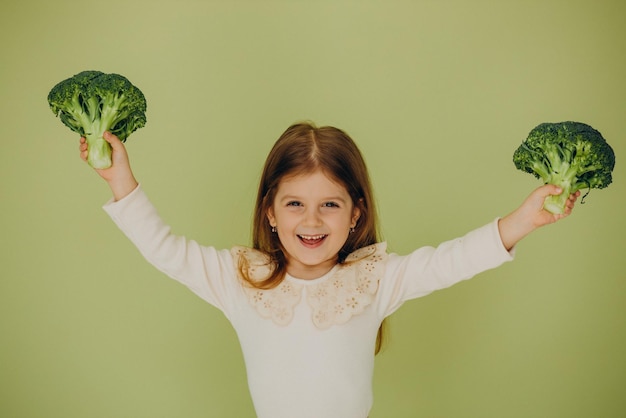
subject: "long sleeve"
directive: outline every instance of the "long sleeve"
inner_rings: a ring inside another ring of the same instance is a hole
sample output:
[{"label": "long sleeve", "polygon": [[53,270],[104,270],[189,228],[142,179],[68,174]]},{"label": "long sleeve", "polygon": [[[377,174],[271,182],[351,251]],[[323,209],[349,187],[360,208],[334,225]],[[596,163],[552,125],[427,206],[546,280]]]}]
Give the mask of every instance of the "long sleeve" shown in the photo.
[{"label": "long sleeve", "polygon": [[407,255],[390,254],[386,269],[385,276],[381,281],[379,299],[379,312],[383,317],[389,315],[399,308],[405,301],[423,296],[438,290],[449,287],[461,281],[469,279],[484,271],[498,267],[503,263],[513,259],[515,250],[507,251],[504,247],[500,238],[496,220],[484,226],[474,230],[459,238],[444,242],[436,247],[427,246],[418,249]]},{"label": "long sleeve", "polygon": [[217,250],[212,247],[201,246],[195,241],[173,234],[170,227],[164,223],[140,186],[120,201],[109,201],[103,207],[110,217],[138,249],[148,262],[167,275],[185,285],[204,300],[220,309],[228,316],[232,299],[229,294],[236,291],[235,271],[229,250]]}]

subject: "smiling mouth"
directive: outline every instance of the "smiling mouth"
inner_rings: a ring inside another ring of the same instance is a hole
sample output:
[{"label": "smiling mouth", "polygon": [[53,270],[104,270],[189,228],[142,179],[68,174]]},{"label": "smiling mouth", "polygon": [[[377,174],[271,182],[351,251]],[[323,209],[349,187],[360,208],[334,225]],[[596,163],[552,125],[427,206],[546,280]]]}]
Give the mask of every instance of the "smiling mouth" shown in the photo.
[{"label": "smiling mouth", "polygon": [[327,236],[326,234],[322,234],[318,235],[297,235],[300,240],[305,244],[310,245],[314,245],[319,243],[323,241]]}]

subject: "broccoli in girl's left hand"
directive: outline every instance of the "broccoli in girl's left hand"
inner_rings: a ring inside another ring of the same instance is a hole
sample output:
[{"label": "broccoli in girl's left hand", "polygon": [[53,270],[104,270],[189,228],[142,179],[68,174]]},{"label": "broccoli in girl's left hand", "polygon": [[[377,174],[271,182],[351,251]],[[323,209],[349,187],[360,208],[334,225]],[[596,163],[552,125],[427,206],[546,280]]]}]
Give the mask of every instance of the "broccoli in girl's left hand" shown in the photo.
[{"label": "broccoli in girl's left hand", "polygon": [[83,71],[74,76],[60,82],[51,89],[48,96],[48,103],[53,113],[60,118],[63,123],[75,132],[86,138],[89,150],[87,161],[93,167],[99,169],[111,167],[111,147],[108,142],[103,139],[103,133],[107,131],[111,132],[124,142],[132,132],[146,125],[146,100],[141,90],[135,86],[126,78],[118,74],[108,74],[98,71]]},{"label": "broccoli in girl's left hand", "polygon": [[544,208],[548,211],[555,214],[562,214],[569,196],[579,190],[595,188],[600,189],[607,187],[612,181],[612,172],[615,162],[615,156],[613,150],[598,131],[583,123],[577,122],[562,122],[558,123],[543,123],[534,128],[514,153],[513,162],[518,169],[532,174],[546,183],[559,186],[562,190],[562,194],[549,196],[545,199]]}]

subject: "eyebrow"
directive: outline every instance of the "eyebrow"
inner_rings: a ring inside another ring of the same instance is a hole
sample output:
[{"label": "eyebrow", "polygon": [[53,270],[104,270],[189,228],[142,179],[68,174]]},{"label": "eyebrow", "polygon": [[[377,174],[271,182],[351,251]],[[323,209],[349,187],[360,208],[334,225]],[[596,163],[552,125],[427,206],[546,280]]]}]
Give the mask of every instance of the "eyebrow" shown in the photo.
[{"label": "eyebrow", "polygon": [[[348,201],[342,197],[338,196],[329,196],[321,199],[319,200],[323,202],[332,201],[338,201],[345,204]],[[305,200],[303,197],[295,195],[285,195],[280,198],[279,201],[284,202],[282,201],[296,200],[298,201]]]}]

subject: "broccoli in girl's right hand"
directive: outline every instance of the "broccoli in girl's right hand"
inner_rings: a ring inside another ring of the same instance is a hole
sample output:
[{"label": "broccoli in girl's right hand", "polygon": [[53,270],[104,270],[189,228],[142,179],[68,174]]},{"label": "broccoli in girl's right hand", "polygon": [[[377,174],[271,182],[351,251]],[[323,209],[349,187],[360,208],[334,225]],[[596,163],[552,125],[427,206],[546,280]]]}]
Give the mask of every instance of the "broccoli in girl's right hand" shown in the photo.
[{"label": "broccoli in girl's right hand", "polygon": [[529,134],[527,138],[514,153],[513,162],[518,169],[532,174],[546,183],[559,186],[562,190],[562,194],[548,196],[544,203],[544,208],[551,213],[560,214],[564,212],[565,204],[569,196],[579,190],[595,188],[600,189],[607,187],[612,181],[612,173],[615,163],[615,156],[613,150],[598,131],[583,123],[577,122],[561,122],[559,123],[543,123],[534,128]]},{"label": "broccoli in girl's right hand", "polygon": [[88,146],[88,163],[93,167],[99,169],[111,167],[111,147],[108,142],[103,139],[103,133],[107,131],[113,132],[123,143],[132,132],[146,125],[146,100],[141,90],[135,86],[126,78],[118,74],[108,74],[98,71],[83,71],[74,76],[60,82],[51,89],[48,96],[48,103],[53,113],[60,118],[63,123],[75,132],[86,138]]}]

